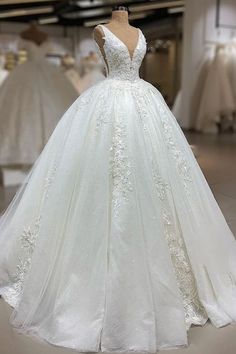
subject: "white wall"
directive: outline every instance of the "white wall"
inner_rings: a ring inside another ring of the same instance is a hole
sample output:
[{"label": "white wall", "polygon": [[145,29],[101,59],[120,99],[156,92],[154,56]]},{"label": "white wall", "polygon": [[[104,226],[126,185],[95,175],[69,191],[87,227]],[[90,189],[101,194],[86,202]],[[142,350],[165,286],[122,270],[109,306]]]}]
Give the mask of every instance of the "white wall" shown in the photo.
[{"label": "white wall", "polygon": [[[182,104],[180,118],[179,122],[183,128],[191,128],[192,114],[192,107],[191,103],[194,90],[206,48],[217,42],[225,42],[230,40],[236,33],[234,30],[226,28],[216,28],[216,0],[190,0],[186,2],[186,7],[184,23],[184,43],[183,52],[182,75]],[[236,25],[236,0],[221,0],[223,10],[220,14],[224,17],[220,19],[226,23],[232,24],[234,17]]]}]

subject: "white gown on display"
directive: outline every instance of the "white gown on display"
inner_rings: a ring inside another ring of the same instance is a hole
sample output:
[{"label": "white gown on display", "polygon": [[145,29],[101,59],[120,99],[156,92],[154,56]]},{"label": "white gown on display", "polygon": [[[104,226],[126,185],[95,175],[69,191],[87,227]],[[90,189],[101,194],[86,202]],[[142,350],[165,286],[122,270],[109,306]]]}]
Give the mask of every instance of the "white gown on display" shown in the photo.
[{"label": "white gown on display", "polygon": [[230,44],[228,50],[228,57],[229,55],[228,64],[228,73],[232,91],[233,96],[235,101],[236,101],[236,42],[234,41],[231,43]]},{"label": "white gown on display", "polygon": [[105,76],[98,70],[92,70],[92,71],[86,74],[81,80],[80,86],[81,88],[81,92],[83,92],[94,85],[105,79]]},{"label": "white gown on display", "polygon": [[[232,91],[234,102],[236,101],[236,42],[234,39],[230,44],[228,49],[229,53],[228,66],[228,73]],[[236,115],[234,114],[233,122],[231,125],[232,126],[234,131],[236,131]],[[235,114],[236,112],[236,107],[234,112]],[[236,105],[236,103],[235,103],[235,107]]]},{"label": "white gown on display", "polygon": [[105,79],[105,77],[103,73],[102,72],[102,68],[101,63],[91,62],[89,64],[88,62],[88,67],[86,68],[86,72],[82,77],[80,83],[80,87],[81,93],[83,92],[94,85]]},{"label": "white gown on display", "polygon": [[[203,57],[199,64],[199,65],[196,69],[198,73],[197,75],[197,79],[194,85],[193,92],[190,102],[191,106],[191,110],[190,121],[192,127],[196,128],[197,120],[197,116],[199,111],[199,107],[202,99],[203,99],[203,91],[205,94],[204,88],[206,80],[207,77],[215,56],[215,47],[211,46],[206,46]],[[200,125],[203,126],[203,124]]]},{"label": "white gown on display", "polygon": [[132,60],[126,45],[103,25],[105,37],[104,47],[109,73],[108,78],[89,89],[79,97],[62,118],[23,186],[1,219],[0,228],[0,292],[6,301],[15,308],[11,317],[11,324],[21,332],[38,336],[51,343],[75,349],[81,352],[119,352],[140,351],[155,352],[160,349],[187,345],[187,330],[191,324],[203,324],[209,319],[217,328],[236,321],[236,242],[217,204],[182,132],[160,93],[150,84],[139,78],[139,68],[146,51],[146,42],[141,30]]},{"label": "white gown on display", "polygon": [[181,115],[182,105],[182,90],[179,90],[179,91],[176,96],[172,109],[172,112],[173,114],[176,118],[178,120],[180,119],[182,114]]},{"label": "white gown on display", "polygon": [[76,90],[79,96],[82,92],[81,85],[81,78],[77,70],[73,68],[71,68],[64,71],[65,76],[68,78]]},{"label": "white gown on display", "polygon": [[45,57],[50,45],[49,42],[45,42],[39,46],[30,41],[22,40],[21,46],[28,51],[29,60],[15,68],[0,88],[0,165],[27,164],[33,164],[39,155],[56,125],[62,115],[78,96],[77,92],[69,81],[61,71],[55,66],[49,63]]},{"label": "white gown on display", "polygon": [[227,68],[227,57],[225,52],[225,48],[218,47],[216,50],[216,54],[214,59],[211,64],[206,78],[201,97],[201,99],[196,121],[196,129],[208,133],[217,133],[217,123],[221,123],[221,115],[226,116],[230,119],[232,119],[232,115],[236,108],[236,103],[234,100]]},{"label": "white gown on display", "polygon": [[7,77],[9,73],[8,70],[7,70],[3,67],[5,67],[5,60],[4,56],[0,55],[0,87],[4,81]]}]

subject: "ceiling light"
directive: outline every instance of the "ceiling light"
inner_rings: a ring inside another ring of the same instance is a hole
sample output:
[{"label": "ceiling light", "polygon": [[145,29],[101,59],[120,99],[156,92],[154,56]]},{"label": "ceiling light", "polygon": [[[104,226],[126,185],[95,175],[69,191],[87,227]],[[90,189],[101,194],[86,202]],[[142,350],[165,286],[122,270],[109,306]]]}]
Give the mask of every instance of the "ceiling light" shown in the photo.
[{"label": "ceiling light", "polygon": [[54,10],[55,9],[51,6],[49,6],[47,7],[28,8],[26,9],[18,9],[6,11],[0,11],[0,18],[18,17],[23,16],[33,15],[40,14],[52,13]]},{"label": "ceiling light", "polygon": [[[94,1],[86,0],[80,0],[76,1],[76,3],[79,7],[84,8],[89,8],[98,6],[109,5],[115,5],[117,2],[113,0],[92,0]],[[123,0],[122,3],[128,2],[131,0]]]},{"label": "ceiling light", "polygon": [[102,18],[94,20],[85,21],[84,24],[85,27],[91,27],[95,26],[99,24],[104,24],[109,22],[110,18],[106,17],[108,18]]},{"label": "ceiling light", "polygon": [[42,25],[54,23],[57,23],[59,21],[58,17],[54,16],[56,17],[54,17],[40,18],[38,21],[39,24]]},{"label": "ceiling light", "polygon": [[133,20],[140,19],[144,18],[153,13],[154,12],[150,12],[146,13],[140,13],[130,14],[129,16],[129,20]]},{"label": "ceiling light", "polygon": [[106,15],[111,13],[111,8],[109,7],[104,8],[92,9],[80,11],[75,11],[63,14],[62,17],[69,19],[85,18],[89,17],[93,17],[97,16]]},{"label": "ceiling light", "polygon": [[[83,1],[80,0],[75,3],[82,8],[93,7],[100,6],[104,5],[105,1],[101,0],[95,0],[91,2],[92,1],[88,0]],[[108,0],[107,2],[109,2]]]},{"label": "ceiling light", "polygon": [[168,11],[169,14],[183,13],[185,11],[185,7],[175,7],[173,8],[169,8]]},{"label": "ceiling light", "polygon": [[[8,5],[17,4],[17,5],[25,3],[33,3],[48,2],[48,0],[0,0],[0,6],[3,5]],[[55,1],[59,1],[57,0],[50,0],[50,2]]]},{"label": "ceiling light", "polygon": [[185,5],[185,1],[180,1],[180,0],[178,1],[171,1],[155,3],[147,3],[138,5],[130,5],[129,8],[131,12],[136,12],[148,10],[152,10],[164,8],[174,7],[181,6]]},{"label": "ceiling light", "polygon": [[[107,18],[100,18],[98,19],[85,21],[84,24],[85,27],[92,27],[97,25],[100,24],[108,23],[110,21],[110,17],[105,17]],[[148,11],[150,12],[143,13],[139,13],[131,14],[129,17],[129,18],[132,22],[132,20],[140,19],[144,18],[153,13],[155,12],[151,11]]]}]

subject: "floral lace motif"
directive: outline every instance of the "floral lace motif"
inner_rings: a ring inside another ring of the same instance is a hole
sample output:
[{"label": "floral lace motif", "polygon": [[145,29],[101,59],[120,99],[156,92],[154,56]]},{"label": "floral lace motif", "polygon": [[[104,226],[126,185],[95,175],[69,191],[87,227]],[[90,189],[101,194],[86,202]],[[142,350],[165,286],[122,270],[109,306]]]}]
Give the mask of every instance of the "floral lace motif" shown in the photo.
[{"label": "floral lace motif", "polygon": [[38,217],[37,217],[33,226],[28,226],[24,228],[20,237],[20,250],[18,258],[18,263],[14,277],[13,289],[10,289],[9,294],[6,294],[7,297],[11,297],[10,302],[15,306],[18,302],[23,289],[24,282],[27,275],[29,271],[31,266],[32,256],[34,251],[40,228],[41,221],[42,217],[42,213],[41,211],[43,203],[47,199],[49,194],[49,190],[55,175],[57,168],[57,164],[55,160],[53,164],[49,170],[45,179],[44,192],[42,199]]},{"label": "floral lace motif", "polygon": [[169,118],[168,115],[167,110],[160,105],[159,109],[160,109],[161,120],[163,128],[163,131],[165,135],[166,142],[171,153],[176,163],[178,173],[182,177],[181,180],[183,184],[185,190],[187,194],[190,194],[190,190],[188,187],[190,182],[192,182],[190,167],[184,155],[184,154],[178,146],[175,141],[172,128],[169,122]]},{"label": "floral lace motif", "polygon": [[169,188],[169,184],[165,182],[158,171],[154,166],[154,163],[152,166],[152,172],[154,183],[156,187],[158,196],[161,201],[163,201],[166,199],[167,195],[167,191]]},{"label": "floral lace motif", "polygon": [[99,115],[96,120],[96,126],[95,130],[96,132],[100,131],[103,126],[108,123],[110,123],[110,113],[108,109],[107,108],[107,97],[103,92],[100,97],[99,95],[99,105],[98,109]]},{"label": "floral lace motif", "polygon": [[23,231],[20,239],[21,247],[22,251],[19,257],[19,262],[17,266],[17,270],[15,276],[14,290],[15,290],[17,294],[21,294],[25,277],[28,272],[30,268],[31,263],[31,259],[35,246],[36,241],[40,227],[40,225],[41,217],[39,216],[36,220],[33,230],[32,230],[30,226],[26,227]]},{"label": "floral lace motif", "polygon": [[186,324],[188,328],[193,324],[197,324],[202,325],[207,321],[208,317],[199,299],[196,283],[187,253],[186,247],[182,237],[177,233],[170,214],[164,209],[162,215],[163,218],[165,233],[174,267],[177,282],[183,301],[185,312],[185,316]]},{"label": "floral lace motif", "polygon": [[53,181],[55,173],[56,173],[57,169],[57,164],[55,160],[54,162],[51,169],[49,171],[46,178],[45,179],[45,197],[48,198],[49,187],[50,187]]},{"label": "floral lace motif", "polygon": [[131,179],[132,172],[131,169],[131,164],[127,152],[127,145],[126,141],[127,137],[127,128],[125,124],[121,121],[116,121],[114,127],[114,131],[112,141],[111,154],[110,172],[112,179],[113,183],[112,200],[112,207],[114,216],[117,217],[122,203],[128,201],[129,192],[133,190]]},{"label": "floral lace motif", "polygon": [[186,325],[189,327],[193,324],[204,324],[208,317],[199,299],[195,278],[192,270],[183,238],[179,233],[172,219],[171,213],[166,210],[170,210],[167,193],[169,189],[169,184],[165,182],[158,171],[153,165],[152,172],[155,185],[157,189],[158,196],[162,203],[162,216],[164,227],[165,236],[168,244],[177,282],[183,301],[185,312]]},{"label": "floral lace motif", "polygon": [[[170,253],[178,286],[183,302],[185,313],[186,326],[189,328],[192,324],[204,324],[207,320],[208,317],[199,299],[195,278],[192,269],[183,237],[180,234],[177,226],[175,225],[168,200],[168,193],[170,189],[169,185],[162,176],[153,160],[152,163],[152,175],[157,194],[162,203],[161,202],[162,213],[162,217],[165,235]],[[172,130],[164,115],[165,111],[161,111],[162,116],[161,118],[165,133],[166,140],[175,160],[176,160],[179,173],[183,177],[184,185],[187,191],[187,183],[191,181],[190,172],[187,166],[187,163],[182,153],[173,139]],[[140,115],[146,109],[144,104],[141,112],[140,110]]]},{"label": "floral lace motif", "polygon": [[147,133],[147,128],[146,123],[148,116],[146,109],[147,104],[143,94],[137,86],[137,88],[135,87],[132,91],[132,93],[136,102],[140,120],[142,124],[144,132]]},{"label": "floral lace motif", "polygon": [[146,40],[140,29],[139,32],[139,36],[137,45],[135,50],[131,59],[128,49],[124,43],[109,30],[109,29],[102,25],[100,25],[103,30],[105,37],[104,51],[105,51],[106,58],[105,58],[108,65],[108,76],[111,78],[116,78],[122,80],[127,80],[134,81],[139,79],[139,69],[143,59],[146,52]]},{"label": "floral lace motif", "polygon": [[92,101],[94,96],[93,96],[92,92],[95,88],[95,86],[94,86],[89,89],[91,90],[87,90],[82,93],[79,97],[76,102],[76,111],[79,113],[85,108],[89,106],[90,102]]}]

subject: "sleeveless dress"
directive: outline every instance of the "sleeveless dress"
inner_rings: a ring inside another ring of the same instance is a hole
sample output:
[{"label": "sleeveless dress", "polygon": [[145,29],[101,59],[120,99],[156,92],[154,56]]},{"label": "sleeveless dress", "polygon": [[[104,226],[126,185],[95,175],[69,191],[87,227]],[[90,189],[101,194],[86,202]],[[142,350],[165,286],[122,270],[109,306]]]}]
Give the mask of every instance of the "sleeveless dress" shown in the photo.
[{"label": "sleeveless dress", "polygon": [[50,42],[46,41],[39,46],[28,40],[21,40],[20,46],[26,50],[28,54],[28,60],[14,69],[0,87],[0,165],[32,165],[38,157],[53,131],[61,116],[79,95],[70,82],[60,70],[45,59],[50,46]]},{"label": "sleeveless dress", "polygon": [[109,74],[106,79],[84,92],[63,116],[24,184],[2,217],[0,225],[0,294],[14,309],[10,321],[18,331],[40,337],[53,344],[75,349],[81,352],[155,352],[161,349],[174,348],[187,345],[187,330],[192,324],[203,325],[209,319],[218,328],[236,320],[236,242],[216,202],[181,130],[161,95],[154,87],[139,77],[139,68],[146,51],[145,37],[140,30],[138,42],[132,60],[125,44],[104,26],[104,47]]}]

